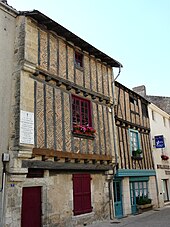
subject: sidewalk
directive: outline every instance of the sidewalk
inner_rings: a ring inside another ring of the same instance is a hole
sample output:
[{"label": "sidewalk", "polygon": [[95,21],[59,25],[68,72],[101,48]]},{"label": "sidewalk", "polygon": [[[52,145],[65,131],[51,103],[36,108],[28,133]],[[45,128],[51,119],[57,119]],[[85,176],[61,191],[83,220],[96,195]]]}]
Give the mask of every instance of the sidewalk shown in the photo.
[{"label": "sidewalk", "polygon": [[85,226],[90,227],[121,227],[119,226],[134,227],[170,227],[170,205],[167,205],[167,206],[142,213],[142,214],[135,215],[131,215],[121,219],[115,219],[113,220],[100,222],[88,225]]}]

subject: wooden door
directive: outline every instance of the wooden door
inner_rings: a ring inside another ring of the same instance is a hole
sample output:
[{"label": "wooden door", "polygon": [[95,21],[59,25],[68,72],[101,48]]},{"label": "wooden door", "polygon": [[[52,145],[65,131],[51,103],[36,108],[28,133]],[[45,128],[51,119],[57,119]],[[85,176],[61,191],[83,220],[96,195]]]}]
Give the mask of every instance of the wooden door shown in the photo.
[{"label": "wooden door", "polygon": [[21,222],[21,227],[41,227],[41,187],[25,187],[23,188],[22,197],[22,205]]}]

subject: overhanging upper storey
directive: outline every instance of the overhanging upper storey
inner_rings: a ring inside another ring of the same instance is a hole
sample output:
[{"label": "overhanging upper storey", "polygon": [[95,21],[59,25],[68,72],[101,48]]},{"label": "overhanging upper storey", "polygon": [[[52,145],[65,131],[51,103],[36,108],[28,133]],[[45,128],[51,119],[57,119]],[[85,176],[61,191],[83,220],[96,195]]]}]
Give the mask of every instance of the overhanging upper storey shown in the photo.
[{"label": "overhanging upper storey", "polygon": [[71,42],[76,46],[77,46],[82,49],[82,50],[87,52],[91,55],[94,55],[97,59],[98,57],[101,61],[105,62],[112,67],[119,67],[117,68],[123,67],[123,65],[114,59],[105,54],[88,43],[79,37],[62,26],[45,15],[37,10],[32,10],[34,11],[24,11],[20,12],[20,15],[23,15],[28,16],[36,20],[38,23],[43,25],[47,27],[47,29],[54,31],[57,35],[64,37],[67,41]]}]

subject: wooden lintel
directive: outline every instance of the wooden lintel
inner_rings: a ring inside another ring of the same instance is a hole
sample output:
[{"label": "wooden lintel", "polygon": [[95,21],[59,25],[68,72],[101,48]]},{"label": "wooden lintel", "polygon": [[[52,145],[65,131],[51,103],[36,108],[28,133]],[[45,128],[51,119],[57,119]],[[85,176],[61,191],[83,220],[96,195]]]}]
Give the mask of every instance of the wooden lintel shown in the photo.
[{"label": "wooden lintel", "polygon": [[68,152],[57,151],[52,149],[40,148],[33,148],[33,156],[38,156],[53,157],[57,157],[57,159],[65,158],[66,159],[86,160],[90,160],[103,161],[112,161],[112,157],[111,155],[107,155],[91,154],[84,154]]},{"label": "wooden lintel", "polygon": [[111,170],[114,168],[110,165],[100,164],[100,166],[97,162],[97,164],[86,163],[76,163],[66,162],[62,163],[60,162],[44,161],[34,160],[36,161],[30,160],[23,160],[22,163],[22,167],[25,168],[45,169],[48,170],[55,170],[62,171],[60,170],[68,171],[72,171],[70,170],[76,171],[74,170],[79,171],[83,170],[88,171],[106,171]]}]

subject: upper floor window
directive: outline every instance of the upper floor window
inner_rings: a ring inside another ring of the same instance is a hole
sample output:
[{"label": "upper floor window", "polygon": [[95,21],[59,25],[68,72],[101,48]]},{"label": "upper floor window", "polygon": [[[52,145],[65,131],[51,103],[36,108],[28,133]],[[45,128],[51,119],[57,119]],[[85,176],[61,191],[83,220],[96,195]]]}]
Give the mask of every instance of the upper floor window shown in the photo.
[{"label": "upper floor window", "polygon": [[73,128],[73,132],[75,136],[83,136],[91,138],[94,138],[96,131],[92,126],[92,118],[91,107],[91,103],[89,100],[72,95],[72,114]]},{"label": "upper floor window", "polygon": [[163,123],[166,128],[166,119],[167,118],[163,117]]},{"label": "upper floor window", "polygon": [[135,98],[131,96],[129,98],[130,102],[137,106],[138,104],[138,100]]},{"label": "upper floor window", "polygon": [[153,110],[152,109],[151,115],[152,113],[152,120],[155,120],[155,114]]},{"label": "upper floor window", "polygon": [[148,109],[146,104],[144,103],[142,103],[142,113],[144,117],[148,117]]},{"label": "upper floor window", "polygon": [[137,158],[141,158],[142,156],[142,151],[140,146],[140,142],[139,133],[137,130],[133,130],[131,129],[129,130],[130,136],[130,148],[132,157]]},{"label": "upper floor window", "polygon": [[75,62],[76,66],[81,67],[83,67],[83,54],[82,54],[79,52],[75,51]]},{"label": "upper floor window", "polygon": [[92,126],[91,108],[91,104],[89,100],[76,96],[73,95],[72,98],[72,113],[73,125],[76,124],[83,126]]}]

